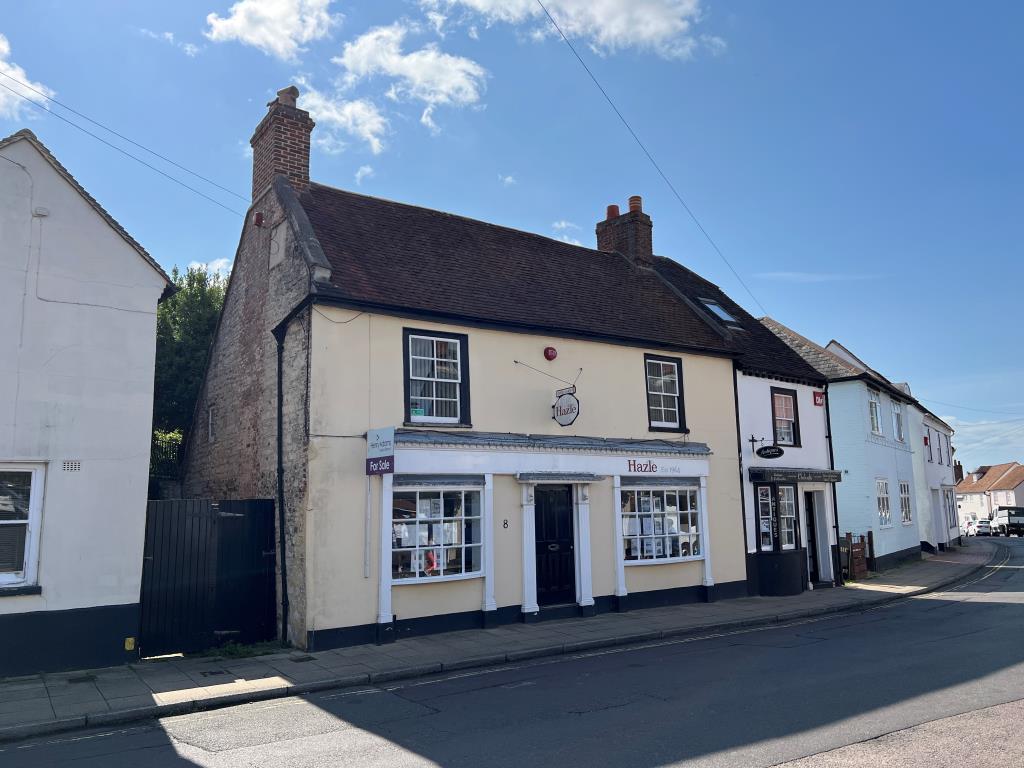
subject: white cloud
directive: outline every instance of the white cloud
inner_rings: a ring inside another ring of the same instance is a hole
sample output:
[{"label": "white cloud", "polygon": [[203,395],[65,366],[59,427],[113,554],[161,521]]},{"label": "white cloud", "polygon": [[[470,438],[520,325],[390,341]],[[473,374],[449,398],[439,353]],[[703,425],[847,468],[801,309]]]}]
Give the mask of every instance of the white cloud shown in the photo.
[{"label": "white cloud", "polygon": [[337,132],[361,139],[367,143],[372,153],[379,154],[384,148],[383,137],[388,133],[389,121],[372,101],[362,98],[349,100],[337,95],[326,94],[314,88],[303,78],[296,78],[302,90],[299,105],[310,112],[317,124],[314,141],[317,147],[331,154],[342,151],[347,145]]},{"label": "white cloud", "polygon": [[[652,51],[666,58],[687,58],[702,43],[720,53],[719,39],[706,41],[694,35],[694,26],[702,20],[700,0],[547,0],[546,6],[564,33],[572,40],[581,40],[601,54],[629,48]],[[505,23],[516,25],[529,24],[528,36],[539,40],[557,34],[536,0],[419,0],[425,11],[435,12],[459,8],[482,17],[486,24]]]},{"label": "white cloud", "polygon": [[779,282],[798,283],[852,282],[875,280],[879,279],[879,275],[861,274],[822,273],[794,271],[759,272],[753,276],[759,279]]},{"label": "white cloud", "polygon": [[572,237],[567,234],[563,234],[559,236],[558,235],[557,239],[570,244],[578,246],[582,246],[582,242],[576,238]]},{"label": "white cloud", "polygon": [[412,28],[400,22],[388,26],[375,28],[344,45],[342,55],[331,60],[345,69],[344,83],[349,87],[364,79],[379,76],[393,79],[386,95],[394,101],[409,99],[420,101],[426,105],[419,122],[435,133],[439,130],[433,116],[436,107],[442,105],[461,107],[478,104],[482,96],[487,73],[483,67],[471,59],[445,53],[433,42],[418,50],[407,53],[403,51],[403,42]]},{"label": "white cloud", "polygon": [[217,274],[226,279],[230,276],[233,260],[226,258],[218,258],[205,263],[197,261],[193,261],[188,264],[188,269],[202,269],[210,273]]},{"label": "white cloud", "polygon": [[427,11],[426,16],[431,25],[439,36],[444,37],[444,25],[447,20],[447,16],[437,11]]},{"label": "white cloud", "polygon": [[580,226],[572,222],[565,220],[559,220],[552,223],[552,229],[558,232],[564,232],[568,230],[581,230]]},{"label": "white cloud", "polygon": [[512,175],[505,175],[498,173],[498,179],[501,184],[506,187],[509,187],[517,184],[517,179]]},{"label": "white cloud", "polygon": [[228,17],[221,17],[215,12],[209,14],[206,19],[209,27],[203,34],[213,42],[238,41],[284,61],[295,61],[298,54],[305,50],[304,45],[327,36],[332,28],[341,22],[342,15],[329,13],[330,0],[239,0],[231,6]]},{"label": "white cloud", "polygon": [[[9,59],[11,52],[10,44],[4,35],[0,33],[0,72],[8,76],[0,78],[0,82],[6,87],[0,89],[0,118],[7,118],[13,120],[21,120],[26,114],[33,115],[30,105],[23,99],[15,95],[12,90],[34,101],[44,103],[44,98],[30,89],[33,89],[51,98],[56,92],[41,83],[31,81],[24,69]],[[31,88],[26,88],[23,83]]]},{"label": "white cloud", "polygon": [[357,170],[354,177],[357,185],[361,185],[362,181],[367,178],[372,178],[374,174],[374,169],[369,165],[362,165]]},{"label": "white cloud", "polygon": [[167,43],[177,48],[190,58],[194,58],[202,49],[197,45],[176,40],[174,33],[169,31],[160,33],[144,28],[139,28],[139,33],[145,37],[162,42]]}]

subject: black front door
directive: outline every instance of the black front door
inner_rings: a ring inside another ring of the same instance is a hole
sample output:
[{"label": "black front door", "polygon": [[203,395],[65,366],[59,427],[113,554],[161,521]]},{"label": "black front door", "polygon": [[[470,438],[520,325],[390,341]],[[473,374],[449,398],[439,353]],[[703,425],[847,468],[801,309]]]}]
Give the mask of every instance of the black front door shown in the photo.
[{"label": "black front door", "polygon": [[570,486],[542,485],[535,488],[536,579],[538,606],[575,602],[576,598],[572,490]]},{"label": "black front door", "polygon": [[820,581],[817,546],[816,521],[816,510],[814,504],[814,492],[805,492],[805,511],[807,530],[807,548],[810,578],[813,584]]}]

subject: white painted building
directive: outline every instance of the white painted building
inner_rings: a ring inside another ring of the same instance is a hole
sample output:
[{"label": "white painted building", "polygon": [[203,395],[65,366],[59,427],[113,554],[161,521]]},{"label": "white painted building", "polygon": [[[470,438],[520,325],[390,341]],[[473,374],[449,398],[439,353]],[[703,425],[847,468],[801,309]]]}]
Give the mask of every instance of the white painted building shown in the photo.
[{"label": "white painted building", "polygon": [[26,130],[0,140],[0,329],[0,488],[0,675],[108,664],[130,658],[137,629],[151,433],[157,303],[172,284],[157,264],[78,183],[31,132]]},{"label": "white painted building", "polygon": [[843,468],[842,482],[837,485],[839,534],[873,535],[874,557],[868,566],[880,571],[903,560],[920,557],[923,539],[920,523],[921,514],[932,515],[932,506],[922,509],[925,487],[930,487],[928,478],[917,479],[915,454],[923,447],[911,411],[921,407],[912,396],[908,385],[894,383],[873,369],[842,345],[833,340],[825,348],[767,318],[764,323],[828,379],[829,416],[835,466]]},{"label": "white painted building", "polygon": [[953,469],[952,428],[928,410],[919,404],[909,409],[915,461],[915,489],[919,514],[919,528],[922,546],[931,551],[944,550],[947,546],[960,544],[960,531],[955,494],[955,482]]},{"label": "white painted building", "polygon": [[990,520],[998,507],[1024,506],[1024,466],[1015,461],[991,466],[981,466],[965,476],[955,489],[959,521],[961,525],[969,521],[978,520]]},{"label": "white painted building", "polygon": [[825,381],[816,385],[739,371],[737,380],[745,520],[748,548],[748,570],[759,594],[790,594],[806,585],[833,586],[838,576],[834,485],[842,479],[841,473],[832,469],[829,449]]}]

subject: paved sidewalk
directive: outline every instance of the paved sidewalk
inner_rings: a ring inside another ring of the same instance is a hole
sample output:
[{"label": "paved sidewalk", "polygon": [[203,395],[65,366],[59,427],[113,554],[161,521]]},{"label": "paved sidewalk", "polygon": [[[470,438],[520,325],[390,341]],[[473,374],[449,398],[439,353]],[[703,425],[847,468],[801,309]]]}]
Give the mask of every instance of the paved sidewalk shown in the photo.
[{"label": "paved sidewalk", "polygon": [[824,614],[858,610],[939,589],[963,579],[1001,557],[1003,549],[994,542],[974,539],[957,551],[938,554],[841,589],[821,589],[786,598],[748,598],[599,615],[586,619],[574,618],[409,638],[384,646],[370,645],[310,653],[292,651],[248,658],[170,658],[96,670],[36,675],[0,680],[0,742],[88,726],[99,726],[347,686],[373,684],[447,671],[507,663],[530,658],[573,653],[589,649],[770,624]]}]

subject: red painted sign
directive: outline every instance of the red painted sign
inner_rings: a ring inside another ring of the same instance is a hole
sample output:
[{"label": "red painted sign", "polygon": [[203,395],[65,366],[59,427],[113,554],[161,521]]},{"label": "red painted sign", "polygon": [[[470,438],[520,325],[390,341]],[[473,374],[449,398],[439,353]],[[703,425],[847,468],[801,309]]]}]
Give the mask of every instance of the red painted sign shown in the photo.
[{"label": "red painted sign", "polygon": [[814,401],[814,405],[822,408],[825,404],[825,392],[821,391],[815,391],[813,394]]}]

